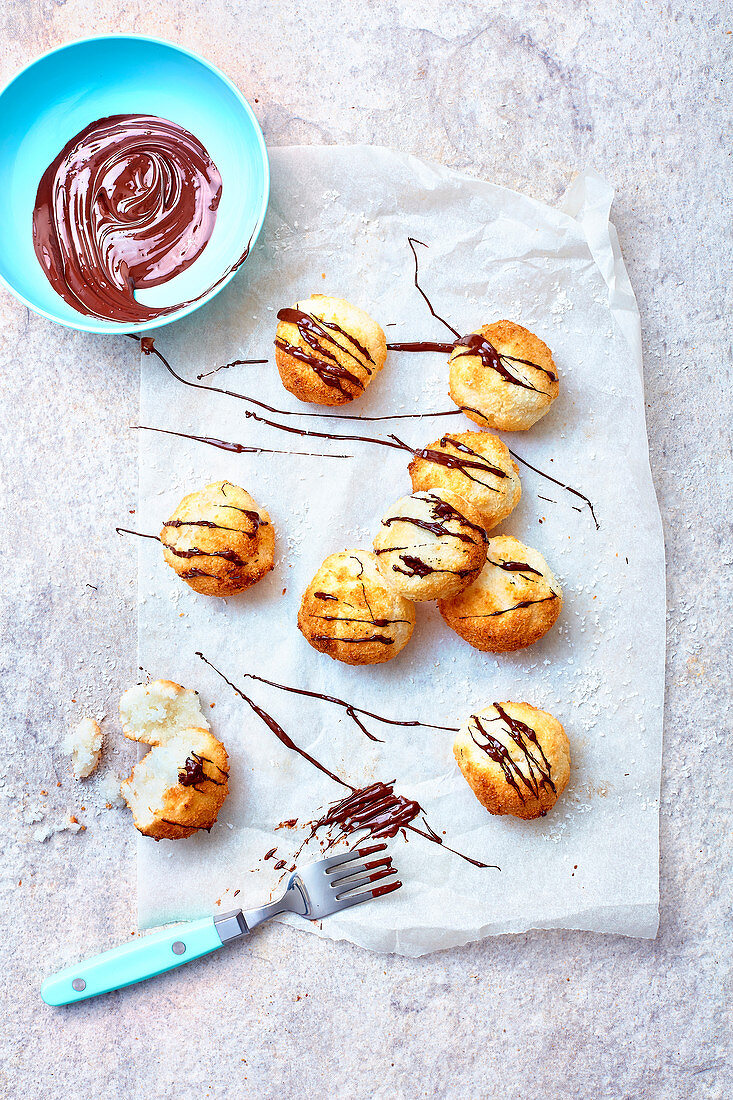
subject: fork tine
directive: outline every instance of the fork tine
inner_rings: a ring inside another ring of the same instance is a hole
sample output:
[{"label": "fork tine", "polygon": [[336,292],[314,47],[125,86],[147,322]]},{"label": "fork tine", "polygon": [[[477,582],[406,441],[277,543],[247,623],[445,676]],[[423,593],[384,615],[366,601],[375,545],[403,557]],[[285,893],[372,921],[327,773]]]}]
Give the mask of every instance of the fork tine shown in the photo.
[{"label": "fork tine", "polygon": [[392,865],[391,857],[388,856],[381,859],[376,859],[353,865],[349,864],[342,865],[337,869],[337,873],[329,875],[329,879],[333,887],[340,885],[353,876]]},{"label": "fork tine", "polygon": [[339,868],[344,864],[357,859],[363,858],[379,851],[385,851],[387,848],[386,842],[369,846],[367,848],[357,849],[326,858],[319,862],[323,865],[323,868],[326,873],[334,869]]},{"label": "fork tine", "polygon": [[402,887],[402,882],[398,880],[377,887],[373,890],[365,891],[354,896],[346,898],[339,898],[337,902],[338,906],[338,911],[387,894],[397,890]]},{"label": "fork tine", "polygon": [[391,866],[364,875],[358,878],[344,882],[337,889],[337,896],[339,899],[365,885],[369,883],[377,881],[395,874],[395,869]]}]

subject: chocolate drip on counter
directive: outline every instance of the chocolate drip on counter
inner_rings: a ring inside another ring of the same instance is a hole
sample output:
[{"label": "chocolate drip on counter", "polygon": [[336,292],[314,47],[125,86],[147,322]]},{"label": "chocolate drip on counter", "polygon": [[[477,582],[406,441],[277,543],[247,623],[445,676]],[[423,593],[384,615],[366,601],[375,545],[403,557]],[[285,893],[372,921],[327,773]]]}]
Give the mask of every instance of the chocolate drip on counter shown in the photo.
[{"label": "chocolate drip on counter", "polygon": [[[270,453],[299,456],[348,459],[354,457],[350,455],[282,450],[256,446],[245,445],[209,437],[143,425],[131,425],[132,430],[147,430],[193,440],[221,449],[236,453]],[[301,434],[316,434],[314,433],[297,433]]]},{"label": "chocolate drip on counter", "polygon": [[394,781],[387,784],[378,781],[362,789],[358,789],[338,802],[331,805],[325,814],[313,826],[311,835],[315,836],[318,829],[336,825],[340,828],[340,837],[359,830],[365,830],[369,836],[379,840],[393,838],[399,830],[411,823],[421,812],[420,804],[394,792]]},{"label": "chocolate drip on counter", "polygon": [[516,792],[522,802],[526,801],[524,792],[520,789],[519,780],[536,799],[540,798],[542,787],[548,787],[556,794],[556,787],[551,777],[551,767],[540,745],[535,731],[525,723],[508,715],[499,703],[492,703],[500,718],[485,721],[503,721],[507,726],[512,740],[524,754],[528,773],[527,775],[513,758],[504,744],[487,730],[478,715],[471,715],[472,720],[479,732],[486,740],[486,744],[482,744],[471,731],[472,741],[488,755],[492,760],[500,765],[506,781]]},{"label": "chocolate drip on counter", "polygon": [[538,570],[525,563],[513,561],[502,561],[498,562],[488,558],[488,563],[501,569],[506,571],[529,572],[541,577],[544,575]]},{"label": "chocolate drip on counter", "polygon": [[33,234],[35,253],[51,285],[63,299],[83,314],[130,323],[143,322],[178,310],[186,302],[166,307],[145,306],[134,298],[135,291],[165,284],[192,265],[204,250],[213,231],[222,191],[221,175],[198,138],[175,123],[155,116],[119,114],[94,121],[70,140],[47,168],[39,184],[33,216]]},{"label": "chocolate drip on counter", "polygon": [[319,770],[341,785],[353,791],[353,786],[340,778],[295,743],[271,715],[261,708],[233,683],[198,650],[195,654],[218,674],[230,688],[247,703],[253,711],[271,730],[284,746],[297,753]]},{"label": "chocolate drip on counter", "polygon": [[268,359],[235,359],[233,361],[220,365],[209,371],[203,373],[196,376],[198,381],[219,371],[240,365],[268,364]]},{"label": "chocolate drip on counter", "polygon": [[595,513],[593,505],[588,497],[581,492],[562,482],[534,466],[510,449],[509,450],[511,455],[518,461],[536,473],[580,499],[587,505],[591,513],[596,529],[599,530],[600,526]]},{"label": "chocolate drip on counter", "polygon": [[387,439],[380,439],[376,437],[328,433],[305,429],[301,429],[282,424],[259,415],[249,410],[245,410],[245,418],[254,420],[288,433],[302,437],[319,438],[340,441],[352,441],[365,442],[393,449],[406,449],[406,445],[391,441],[394,437]]},{"label": "chocolate drip on counter", "polygon": [[457,728],[431,724],[414,720],[399,720],[386,717],[359,707],[340,698],[305,689],[297,688],[272,681],[252,673],[245,673],[244,676],[286,692],[321,700],[343,707],[348,715],[368,737],[376,741],[363,726],[356,715],[360,714],[388,725],[413,728],[418,727],[458,732]]},{"label": "chocolate drip on counter", "polygon": [[511,607],[489,613],[470,615],[463,615],[457,617],[460,619],[468,619],[492,617],[498,617],[513,611],[526,608],[533,605],[553,600],[558,598],[557,593],[553,593],[549,596],[534,600],[524,600],[519,602]]}]

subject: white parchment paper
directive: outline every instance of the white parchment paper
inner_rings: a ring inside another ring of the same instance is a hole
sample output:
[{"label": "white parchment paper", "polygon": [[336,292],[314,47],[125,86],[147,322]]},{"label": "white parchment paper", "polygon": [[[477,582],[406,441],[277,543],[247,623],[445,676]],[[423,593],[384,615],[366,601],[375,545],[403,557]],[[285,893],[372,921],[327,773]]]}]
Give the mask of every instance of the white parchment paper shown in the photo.
[{"label": "white parchment paper", "polygon": [[[198,688],[231,758],[231,792],[213,831],[182,842],[139,841],[139,919],[142,927],[266,900],[280,878],[266,852],[288,859],[303,838],[302,830],[276,829],[285,818],[305,823],[344,791],[283,746],[194,652],[200,650],[274,716],[301,745],[354,784],[397,779],[397,790],[421,802],[430,824],[450,845],[501,870],[480,870],[417,836],[390,842],[405,888],[388,897],[302,929],[378,950],[417,955],[495,934],[544,927],[578,928],[654,937],[658,918],[658,816],[664,661],[664,563],[661,524],[650,476],[645,428],[638,311],[609,218],[612,190],[592,171],[579,176],[559,211],[509,191],[382,148],[295,147],[272,150],[272,198],[263,234],[237,279],[208,307],[158,334],[155,344],[187,379],[235,359],[268,358],[267,366],[236,366],[204,379],[290,410],[305,410],[279,384],[272,345],[278,309],[318,291],[346,297],[381,321],[391,341],[450,338],[414,288],[408,234],[420,240],[421,281],[438,311],[462,332],[505,317],[522,322],[549,343],[559,368],[562,390],[550,413],[529,432],[504,436],[515,452],[592,499],[601,530],[579,500],[522,466],[523,500],[501,529],[542,550],[561,581],[566,599],[559,624],[544,640],[522,652],[497,658],[473,650],[447,629],[432,604],[420,604],[414,639],[397,659],[380,666],[350,669],[309,648],[295,626],[300,595],[325,555],[346,548],[368,547],[386,506],[411,489],[404,454],[365,444],[298,439],[244,418],[245,403],[180,385],[150,356],[141,361],[141,424],[279,448],[352,455],[349,459],[230,453],[164,434],[140,432],[140,502],[135,526],[152,534],[190,490],[224,476],[243,486],[271,512],[277,535],[277,567],[250,592],[226,602],[197,595],[173,576],[154,541],[139,540],[139,663],[146,672]],[[456,725],[465,714],[495,700],[526,699],[561,719],[572,743],[573,767],[569,787],[547,818],[533,822],[491,817],[481,807],[453,763],[450,733],[369,725],[384,744],[367,741],[342,710],[242,679],[245,671],[337,696],[393,717]],[[386,367],[362,398],[344,411],[371,415],[449,409],[446,355],[390,353]],[[418,447],[449,431],[476,427],[461,416],[366,425],[287,418],[289,424],[362,434],[397,433]]]}]

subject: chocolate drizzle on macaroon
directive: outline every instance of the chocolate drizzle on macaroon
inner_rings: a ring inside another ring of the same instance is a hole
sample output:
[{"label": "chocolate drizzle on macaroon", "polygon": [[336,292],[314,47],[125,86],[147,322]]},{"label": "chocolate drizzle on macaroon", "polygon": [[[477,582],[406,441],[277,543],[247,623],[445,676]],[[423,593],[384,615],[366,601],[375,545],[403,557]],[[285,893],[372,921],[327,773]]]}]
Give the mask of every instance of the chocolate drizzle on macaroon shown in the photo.
[{"label": "chocolate drizzle on macaroon", "polygon": [[[500,704],[496,702],[492,704],[499,716],[495,719],[482,718],[474,714],[470,719],[483,741],[476,738],[474,731],[470,730],[472,741],[500,766],[507,782],[516,792],[522,803],[526,802],[526,790],[539,801],[542,787],[547,788],[556,794],[556,787],[551,775],[551,768],[534,730],[524,722],[509,715]],[[514,759],[503,742],[486,729],[483,722],[503,721],[508,728],[510,739],[524,754],[526,771]]]},{"label": "chocolate drizzle on macaroon", "polygon": [[[286,354],[309,366],[326,386],[336,390],[345,397],[350,399],[355,395],[345,382],[358,390],[364,390],[365,382],[353,371],[357,367],[364,371],[368,378],[372,373],[374,361],[368,350],[352,335],[335,323],[321,320],[297,308],[282,308],[277,315],[277,319],[282,322],[295,325],[302,341],[306,344],[306,348],[290,343],[280,336],[275,338],[275,346]],[[349,371],[334,353],[335,348],[353,362],[354,367]],[[350,344],[349,348],[332,336],[330,332],[337,332]]]}]

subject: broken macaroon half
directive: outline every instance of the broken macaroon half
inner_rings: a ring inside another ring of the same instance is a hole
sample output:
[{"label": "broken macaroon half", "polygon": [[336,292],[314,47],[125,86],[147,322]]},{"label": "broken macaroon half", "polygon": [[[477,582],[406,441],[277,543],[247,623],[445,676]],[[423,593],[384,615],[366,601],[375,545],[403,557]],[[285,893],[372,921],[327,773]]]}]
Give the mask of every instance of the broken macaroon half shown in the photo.
[{"label": "broken macaroon half", "polygon": [[139,832],[156,840],[187,838],[202,829],[209,830],[215,823],[228,792],[228,756],[223,744],[212,734],[202,711],[198,694],[171,681],[159,680],[146,685],[137,685],[124,693],[120,703],[120,715],[125,737],[152,746],[149,752],[136,764],[121,790]]}]

